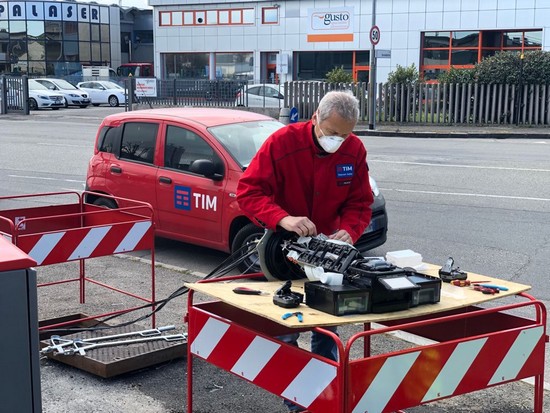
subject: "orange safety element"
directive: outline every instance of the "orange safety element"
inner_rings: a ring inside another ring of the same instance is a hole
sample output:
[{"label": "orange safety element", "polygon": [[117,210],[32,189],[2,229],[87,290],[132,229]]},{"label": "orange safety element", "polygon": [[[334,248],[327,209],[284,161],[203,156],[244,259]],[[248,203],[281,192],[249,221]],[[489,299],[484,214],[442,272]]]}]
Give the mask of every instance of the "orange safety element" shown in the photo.
[{"label": "orange safety element", "polygon": [[[88,282],[132,297],[151,304],[154,310],[155,294],[154,234],[153,210],[149,204],[132,200],[112,197],[101,194],[102,197],[113,199],[121,207],[117,209],[108,209],[85,202],[86,196],[92,192],[60,192],[0,197],[0,205],[17,202],[21,204],[28,200],[28,206],[11,209],[0,209],[0,236],[5,236],[21,250],[35,260],[38,266],[63,263],[71,261],[80,261],[79,277],[38,284],[38,287],[50,286],[64,283],[79,282],[80,304],[86,303],[85,288]],[[151,297],[143,297],[98,281],[86,276],[85,259],[94,258],[139,250],[151,250]],[[52,328],[130,311],[134,308],[120,310],[47,326],[41,328]],[[59,199],[75,199],[73,203],[59,204]],[[153,314],[152,323],[155,327],[155,315]]]}]

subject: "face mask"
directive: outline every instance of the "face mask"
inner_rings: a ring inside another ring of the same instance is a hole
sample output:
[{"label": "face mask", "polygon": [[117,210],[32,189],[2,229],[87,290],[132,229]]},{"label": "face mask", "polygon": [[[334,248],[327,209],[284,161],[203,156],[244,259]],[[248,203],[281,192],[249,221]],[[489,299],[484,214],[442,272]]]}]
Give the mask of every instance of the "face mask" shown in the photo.
[{"label": "face mask", "polygon": [[335,153],[343,143],[345,139],[339,136],[329,136],[325,135],[323,131],[319,127],[320,133],[321,131],[322,136],[317,139],[322,149],[328,153]]}]

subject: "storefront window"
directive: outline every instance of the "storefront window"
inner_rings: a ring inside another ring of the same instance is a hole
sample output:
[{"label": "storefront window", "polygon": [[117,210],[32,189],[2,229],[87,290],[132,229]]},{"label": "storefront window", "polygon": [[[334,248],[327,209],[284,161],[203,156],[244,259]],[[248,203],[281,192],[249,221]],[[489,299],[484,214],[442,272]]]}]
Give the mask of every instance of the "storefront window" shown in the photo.
[{"label": "storefront window", "polygon": [[43,41],[33,40],[29,40],[28,45],[28,59],[31,60],[45,60],[45,44]]},{"label": "storefront window", "polygon": [[44,22],[42,21],[29,21],[27,24],[27,35],[29,38],[42,39],[44,36]]},{"label": "storefront window", "polygon": [[17,39],[21,39],[26,37],[26,22],[24,21],[10,21],[9,24],[9,30],[10,38],[14,39],[19,38]]},{"label": "storefront window", "polygon": [[81,61],[84,62],[89,62],[91,59],[91,55],[90,42],[81,41],[80,43],[79,41],[79,56]]},{"label": "storefront window", "polygon": [[99,42],[100,40],[100,29],[99,25],[95,24],[91,24],[93,25],[90,25],[91,31],[91,41],[94,42]]},{"label": "storefront window", "polygon": [[78,32],[79,40],[82,41],[90,41],[90,24],[86,23],[79,23],[78,26]]},{"label": "storefront window", "polygon": [[108,43],[101,43],[101,60],[104,62],[109,62],[111,61],[110,50],[110,44]]},{"label": "storefront window", "polygon": [[341,68],[352,73],[353,63],[353,52],[349,51],[343,51],[339,52],[295,52],[296,70],[296,80],[322,80],[326,79],[326,74],[335,68],[343,67]]},{"label": "storefront window", "polygon": [[91,45],[91,60],[94,62],[101,62],[101,48],[100,43],[96,43],[92,42]]},{"label": "storefront window", "polygon": [[209,53],[169,53],[161,55],[166,78],[197,79],[208,79]]},{"label": "storefront window", "polygon": [[448,48],[450,44],[450,32],[425,32],[424,35],[424,48]]},{"label": "storefront window", "polygon": [[62,43],[58,41],[47,41],[45,44],[46,60],[51,61],[63,60]]},{"label": "storefront window", "polygon": [[231,79],[248,80],[253,78],[253,53],[216,53],[215,57],[216,61],[216,78],[221,79]]},{"label": "storefront window", "polygon": [[524,37],[524,46],[527,47],[533,47],[542,48],[542,31],[538,31],[534,32],[525,32]]},{"label": "storefront window", "polygon": [[456,31],[458,32],[453,32],[453,36],[452,47],[477,47],[479,43],[479,32]]},{"label": "storefront window", "polygon": [[61,22],[51,21],[47,21],[45,24],[45,33],[47,40],[61,40],[62,38],[62,24]]}]

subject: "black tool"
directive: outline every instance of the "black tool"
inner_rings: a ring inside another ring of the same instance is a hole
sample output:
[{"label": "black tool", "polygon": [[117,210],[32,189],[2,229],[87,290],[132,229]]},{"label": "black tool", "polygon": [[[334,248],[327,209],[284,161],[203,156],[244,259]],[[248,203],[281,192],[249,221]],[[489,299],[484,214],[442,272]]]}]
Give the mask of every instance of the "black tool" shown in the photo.
[{"label": "black tool", "polygon": [[463,271],[458,267],[453,268],[454,262],[453,258],[449,257],[446,262],[444,266],[439,270],[439,275],[442,281],[450,283],[451,281],[458,280],[467,280],[467,273]]},{"label": "black tool", "polygon": [[289,280],[283,284],[283,286],[276,291],[273,297],[273,303],[278,306],[285,308],[293,308],[298,307],[303,300],[303,294],[291,291],[291,281]]}]

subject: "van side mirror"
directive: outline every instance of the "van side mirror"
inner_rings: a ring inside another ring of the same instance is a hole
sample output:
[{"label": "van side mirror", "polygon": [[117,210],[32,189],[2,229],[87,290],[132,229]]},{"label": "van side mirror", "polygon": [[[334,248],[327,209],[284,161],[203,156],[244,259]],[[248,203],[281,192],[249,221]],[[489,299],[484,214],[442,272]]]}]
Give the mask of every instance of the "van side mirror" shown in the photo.
[{"label": "van side mirror", "polygon": [[188,170],[190,172],[205,176],[206,177],[216,181],[223,179],[223,175],[216,172],[217,167],[211,160],[203,159],[198,159],[193,161]]}]

